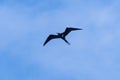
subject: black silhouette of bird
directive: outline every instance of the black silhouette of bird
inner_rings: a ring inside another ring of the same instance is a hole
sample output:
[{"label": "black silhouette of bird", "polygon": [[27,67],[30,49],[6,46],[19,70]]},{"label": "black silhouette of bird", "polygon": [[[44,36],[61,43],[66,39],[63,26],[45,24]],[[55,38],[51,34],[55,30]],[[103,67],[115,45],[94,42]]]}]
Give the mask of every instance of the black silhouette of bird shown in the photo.
[{"label": "black silhouette of bird", "polygon": [[44,46],[51,40],[53,39],[60,38],[64,40],[67,44],[70,44],[66,39],[65,37],[72,31],[79,30],[83,30],[81,28],[77,28],[67,27],[63,33],[57,33],[57,35],[51,34],[50,34],[46,40],[43,45]]}]

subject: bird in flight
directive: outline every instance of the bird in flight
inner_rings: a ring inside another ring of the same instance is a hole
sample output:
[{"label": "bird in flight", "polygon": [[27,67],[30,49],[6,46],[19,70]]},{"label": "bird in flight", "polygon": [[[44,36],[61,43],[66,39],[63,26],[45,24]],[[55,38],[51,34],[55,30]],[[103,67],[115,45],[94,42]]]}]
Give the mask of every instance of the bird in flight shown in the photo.
[{"label": "bird in flight", "polygon": [[70,44],[66,39],[65,37],[72,31],[79,30],[83,30],[81,28],[77,28],[67,27],[63,33],[57,33],[57,35],[51,34],[50,34],[44,43],[43,46],[45,46],[50,40],[59,38],[63,39],[66,43],[70,45]]}]

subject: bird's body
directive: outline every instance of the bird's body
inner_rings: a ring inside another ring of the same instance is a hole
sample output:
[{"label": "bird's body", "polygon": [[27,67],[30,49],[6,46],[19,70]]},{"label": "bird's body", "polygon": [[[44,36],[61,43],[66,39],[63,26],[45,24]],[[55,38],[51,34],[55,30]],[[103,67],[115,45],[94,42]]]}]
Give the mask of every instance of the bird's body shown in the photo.
[{"label": "bird's body", "polygon": [[48,37],[43,45],[44,47],[50,40],[54,39],[59,38],[63,39],[66,43],[70,44],[66,39],[65,37],[72,31],[77,30],[83,30],[79,28],[75,28],[67,27],[65,31],[62,33],[57,33],[57,35],[52,34],[48,36]]}]

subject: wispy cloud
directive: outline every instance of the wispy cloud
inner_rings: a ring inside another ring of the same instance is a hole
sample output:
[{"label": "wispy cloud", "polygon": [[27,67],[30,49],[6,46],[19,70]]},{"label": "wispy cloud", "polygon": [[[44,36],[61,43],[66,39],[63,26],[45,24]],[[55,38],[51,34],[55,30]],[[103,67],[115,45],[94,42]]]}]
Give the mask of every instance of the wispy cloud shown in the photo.
[{"label": "wispy cloud", "polygon": [[[120,38],[118,36],[120,35],[119,30],[120,23],[119,22],[119,7],[118,2],[120,2],[116,0],[106,1],[82,1],[74,0],[68,1],[69,0],[61,1],[56,1],[52,0],[52,3],[48,1],[31,1],[33,0],[27,1],[19,1],[6,1],[1,4],[0,9],[0,37],[1,38],[0,43],[0,55],[1,59],[0,62],[2,65],[0,68],[2,71],[0,74],[5,75],[1,78],[6,80],[9,78],[12,80],[20,79],[25,80],[40,80],[38,79],[47,80],[54,79],[58,80],[60,79],[64,80],[68,79],[75,80],[107,80],[107,79],[111,80],[116,79],[114,80],[119,80],[119,57],[118,59],[119,54],[119,50],[118,48],[120,44],[119,43]],[[66,26],[80,27],[83,28],[83,31],[74,32],[67,37],[70,42],[71,42],[71,46],[66,45],[62,40],[54,40],[50,42],[47,46],[43,47],[42,45],[47,36],[51,33],[62,32]],[[7,74],[8,78],[5,77]],[[1,73],[4,72],[4,74]]]}]

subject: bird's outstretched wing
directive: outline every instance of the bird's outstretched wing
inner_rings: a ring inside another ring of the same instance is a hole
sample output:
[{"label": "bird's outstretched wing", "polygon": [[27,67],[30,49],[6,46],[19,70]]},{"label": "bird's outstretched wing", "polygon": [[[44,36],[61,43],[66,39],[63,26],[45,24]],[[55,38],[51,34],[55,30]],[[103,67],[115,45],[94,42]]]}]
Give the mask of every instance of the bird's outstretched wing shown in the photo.
[{"label": "bird's outstretched wing", "polygon": [[53,34],[49,35],[45,42],[44,42],[43,46],[44,46],[51,40],[57,38],[61,38],[57,35],[51,35]]},{"label": "bird's outstretched wing", "polygon": [[63,32],[64,36],[68,35],[71,31],[78,30],[83,30],[81,28],[77,28],[67,27],[65,31]]}]

